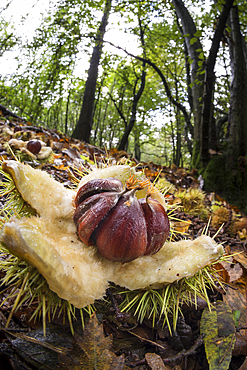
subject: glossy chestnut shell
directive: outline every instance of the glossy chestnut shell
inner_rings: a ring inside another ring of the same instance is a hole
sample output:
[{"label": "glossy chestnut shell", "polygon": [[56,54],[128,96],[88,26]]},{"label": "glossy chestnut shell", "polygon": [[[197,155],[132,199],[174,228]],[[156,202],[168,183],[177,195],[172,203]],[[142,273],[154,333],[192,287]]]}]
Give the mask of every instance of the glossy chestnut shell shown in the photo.
[{"label": "glossy chestnut shell", "polygon": [[131,189],[124,188],[120,180],[113,178],[95,179],[88,182],[81,187],[78,191],[75,200],[76,210],[73,217],[77,230],[79,238],[87,245],[95,245],[102,257],[112,261],[125,263],[133,260],[141,256],[157,253],[163,245],[168,236],[170,229],[168,217],[164,208],[158,201],[149,196],[138,200],[135,194],[139,188],[135,187]]},{"label": "glossy chestnut shell", "polygon": [[31,140],[27,143],[27,148],[30,152],[34,154],[38,154],[40,151],[42,147],[42,146],[39,140],[33,140],[35,139]]}]

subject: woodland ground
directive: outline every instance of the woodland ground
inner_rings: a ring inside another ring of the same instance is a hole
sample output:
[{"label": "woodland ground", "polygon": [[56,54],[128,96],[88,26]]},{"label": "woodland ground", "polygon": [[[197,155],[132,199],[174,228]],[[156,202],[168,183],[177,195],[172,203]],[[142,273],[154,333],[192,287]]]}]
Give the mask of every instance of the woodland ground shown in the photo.
[{"label": "woodland ground", "polygon": [[[43,337],[42,320],[28,321],[35,307],[23,307],[15,312],[8,329],[4,328],[14,302],[8,299],[0,308],[0,370],[19,369],[96,369],[95,360],[99,369],[136,369],[197,370],[209,368],[200,328],[201,315],[207,305],[205,301],[198,299],[197,310],[194,305],[182,307],[183,316],[179,317],[176,333],[171,336],[167,327],[162,327],[162,321],[156,321],[154,327],[152,319],[145,319],[142,324],[138,323],[135,317],[121,313],[118,307],[122,297],[113,295],[110,289],[108,295],[111,306],[106,309],[98,309],[97,314],[86,320],[86,325],[83,332],[80,320],[73,322],[76,335],[72,336],[66,318],[62,317],[51,319],[47,326],[46,338]],[[83,164],[85,168],[91,168],[96,164],[109,161],[113,163],[128,158],[153,182],[159,174],[161,180],[168,188],[166,195],[168,205],[179,203],[173,214],[174,228],[178,233],[175,239],[184,238],[196,238],[208,225],[208,231],[218,243],[223,243],[227,253],[234,254],[230,263],[222,263],[219,268],[226,284],[225,293],[221,288],[208,292],[211,302],[221,301],[227,304],[236,315],[235,343],[229,370],[247,369],[247,343],[246,318],[246,283],[247,255],[246,251],[247,235],[247,218],[238,209],[219,197],[214,192],[206,193],[200,191],[200,182],[197,178],[197,171],[182,168],[158,166],[153,163],[138,163],[126,153],[114,150],[106,151],[88,144],[66,137],[60,133],[41,127],[34,127],[2,110],[0,121],[0,156],[2,160],[13,158],[13,154],[6,145],[10,139],[16,136],[21,140],[40,139],[53,149],[53,154],[49,161],[36,161],[26,158],[27,162],[46,171],[66,186],[71,186],[70,168]],[[0,301],[3,302],[6,296],[6,292],[2,286]],[[97,361],[92,353],[92,347],[97,351]],[[4,199],[1,199],[1,208],[4,204]]]}]

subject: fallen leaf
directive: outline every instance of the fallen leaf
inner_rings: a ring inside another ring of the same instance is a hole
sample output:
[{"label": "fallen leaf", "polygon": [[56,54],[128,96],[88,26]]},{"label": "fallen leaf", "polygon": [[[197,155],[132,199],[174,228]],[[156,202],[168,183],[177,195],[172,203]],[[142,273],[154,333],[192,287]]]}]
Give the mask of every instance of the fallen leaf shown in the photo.
[{"label": "fallen leaf", "polygon": [[189,228],[191,224],[191,221],[189,220],[187,221],[179,221],[173,222],[173,228],[176,232],[181,233],[187,233]]},{"label": "fallen leaf", "polygon": [[244,362],[240,368],[237,370],[246,370],[247,366],[247,357]]},{"label": "fallen leaf", "polygon": [[247,253],[245,252],[239,252],[236,248],[236,250],[233,248],[231,248],[231,253],[234,254],[234,260],[240,263],[242,267],[246,270],[247,270]]},{"label": "fallen leaf", "polygon": [[152,370],[170,370],[171,368],[166,366],[163,361],[162,358],[158,355],[154,353],[146,353],[145,356],[145,358],[149,366]]},{"label": "fallen leaf", "polygon": [[243,274],[243,269],[239,263],[233,263],[231,264],[227,262],[223,261],[220,262],[220,263],[227,272],[229,276],[229,283],[233,282],[239,279]]},{"label": "fallen leaf", "polygon": [[234,355],[232,356],[246,356],[247,354],[247,341],[244,337],[237,333],[236,334],[236,340],[232,354]]},{"label": "fallen leaf", "polygon": [[112,336],[105,337],[103,330],[103,325],[98,322],[95,312],[91,317],[88,324],[84,327],[83,338],[76,334],[74,336],[76,342],[73,351],[68,356],[64,355],[60,355],[60,370],[78,370],[85,369],[92,370],[90,369],[113,370],[122,370],[127,369],[124,363],[125,363],[124,356],[116,356],[110,349],[112,346]]},{"label": "fallen leaf", "polygon": [[242,240],[246,240],[247,238],[247,232],[245,228],[243,229],[241,230],[243,231],[238,231],[237,234],[238,234],[240,239]]},{"label": "fallen leaf", "polygon": [[211,308],[210,312],[209,308],[204,309],[201,320],[200,327],[201,334],[205,334],[204,340],[206,356],[211,370],[228,370],[232,355],[232,351],[236,339],[235,332],[235,324],[233,316],[231,311],[229,307],[224,302],[218,301],[215,307]]},{"label": "fallen leaf", "polygon": [[[43,329],[42,327],[36,330],[31,331],[29,335],[26,335],[22,333],[8,331],[8,329],[1,328],[1,330],[5,332],[11,344],[11,346],[20,357],[20,358],[24,360],[26,365],[28,365],[27,369],[33,368],[37,368],[41,370],[53,369],[54,370],[60,370],[58,366],[58,358],[59,354],[63,354],[65,356],[72,348],[72,344],[73,338],[66,326],[52,324],[48,324],[46,330],[46,337],[44,337]],[[3,369],[6,367],[1,367],[2,363],[2,358],[1,356],[0,364],[0,368]]]},{"label": "fallen leaf", "polygon": [[245,326],[246,324],[246,303],[247,291],[246,287],[247,283],[247,278],[245,273],[236,283],[231,284],[231,286],[227,288],[225,293],[223,296],[223,301],[228,304],[229,307],[231,308],[232,312],[236,311],[240,311],[239,326]]}]

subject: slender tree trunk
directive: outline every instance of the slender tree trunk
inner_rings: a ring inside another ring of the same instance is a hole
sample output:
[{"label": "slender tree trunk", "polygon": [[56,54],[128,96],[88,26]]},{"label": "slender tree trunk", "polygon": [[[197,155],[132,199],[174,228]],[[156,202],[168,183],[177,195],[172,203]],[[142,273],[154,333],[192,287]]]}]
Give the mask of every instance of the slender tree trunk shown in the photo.
[{"label": "slender tree trunk", "polygon": [[[132,105],[131,114],[130,120],[126,127],[123,135],[120,141],[118,146],[118,150],[127,150],[128,143],[128,139],[129,135],[133,128],[136,120],[137,109],[138,103],[141,97],[145,87],[146,78],[146,74],[145,69],[146,63],[144,60],[143,62],[141,79],[141,83],[138,91],[136,94],[136,87],[138,80],[137,78],[134,88],[134,96]],[[144,56],[146,55],[145,50],[144,34],[144,30],[140,17],[138,17],[138,21],[140,30],[140,37]]]},{"label": "slender tree trunk", "polygon": [[168,98],[182,113],[184,117],[186,124],[186,132],[185,132],[188,145],[188,149],[191,154],[192,154],[192,143],[190,138],[188,134],[189,133],[192,138],[194,137],[193,128],[190,118],[190,116],[187,111],[185,107],[178,101],[174,98],[172,94],[169,86],[166,80],[165,76],[157,65],[150,60],[133,54],[120,47],[117,48],[123,51],[128,55],[147,64],[153,68],[155,72],[159,75],[163,84]]},{"label": "slender tree trunk", "polygon": [[210,160],[209,149],[209,138],[210,132],[216,131],[215,130],[213,118],[213,100],[215,80],[215,74],[214,70],[220,43],[222,39],[227,20],[234,0],[226,0],[221,13],[218,20],[209,54],[205,64],[205,77],[204,84],[203,103],[201,125],[201,159],[204,166],[206,166]]},{"label": "slender tree trunk", "polygon": [[135,93],[135,87],[134,90],[134,97],[132,105],[131,115],[130,120],[126,128],[118,146],[118,150],[126,150],[127,146],[128,140],[129,135],[134,126],[136,119],[137,107],[139,99],[140,99],[145,87],[146,72],[143,69],[141,80],[141,84],[139,89],[137,93]]},{"label": "slender tree trunk", "polygon": [[101,103],[100,101],[99,106],[97,110],[97,117],[95,125],[94,132],[93,145],[96,145],[96,140],[98,132],[99,125],[100,123],[101,115],[102,101]]},{"label": "slender tree trunk", "polygon": [[[176,166],[179,166],[181,155],[181,119],[180,112],[178,108],[176,108],[176,149],[175,158],[175,162],[174,162]],[[179,100],[178,89],[178,81],[177,78],[175,83],[176,93],[176,100]]]},{"label": "slender tree trunk", "polygon": [[72,137],[82,140],[89,143],[93,117],[95,97],[96,85],[98,74],[98,69],[102,52],[103,44],[103,39],[106,29],[110,12],[111,6],[111,0],[106,0],[105,4],[105,8],[101,23],[97,33],[96,40],[91,59],[88,74],[88,76],[85,87],[83,101],[79,119],[73,132]]},{"label": "slender tree trunk", "polygon": [[[173,4],[175,8],[177,16],[181,20],[183,35],[186,35],[185,38],[186,49],[192,62],[190,66],[190,78],[192,86],[192,91],[194,123],[194,142],[199,143],[201,138],[201,103],[200,98],[202,97],[203,85],[203,74],[199,73],[201,60],[200,55],[202,51],[202,45],[199,39],[196,35],[197,31],[196,26],[192,18],[184,4],[182,0],[173,0]],[[188,59],[187,55],[184,56]]]},{"label": "slender tree trunk", "polygon": [[66,105],[65,123],[65,135],[67,135],[68,129],[68,122],[69,110],[69,106],[71,91],[71,90],[70,88],[68,95]]},{"label": "slender tree trunk", "polygon": [[105,106],[104,110],[103,119],[101,120],[101,124],[99,138],[99,147],[102,147],[103,143],[103,135],[105,128],[105,124],[108,108],[110,100],[111,99],[107,99],[106,103],[105,101]]},{"label": "slender tree trunk", "polygon": [[139,162],[141,159],[140,143],[140,141],[139,131],[137,131],[136,129],[134,140],[134,147],[135,153],[135,157]]}]

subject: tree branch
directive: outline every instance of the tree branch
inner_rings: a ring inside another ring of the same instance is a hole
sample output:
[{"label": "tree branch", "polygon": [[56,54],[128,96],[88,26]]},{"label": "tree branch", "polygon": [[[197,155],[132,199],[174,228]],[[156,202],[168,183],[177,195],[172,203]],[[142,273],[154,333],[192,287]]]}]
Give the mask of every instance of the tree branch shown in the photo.
[{"label": "tree branch", "polygon": [[143,57],[137,56],[129,52],[125,49],[119,46],[117,46],[112,43],[108,41],[103,41],[106,43],[114,47],[119,50],[123,51],[124,52],[128,55],[142,62],[144,62],[149,65],[157,72],[161,79],[165,88],[166,93],[170,101],[182,112],[185,119],[186,123],[189,128],[190,132],[193,138],[193,127],[191,123],[190,118],[187,112],[185,107],[180,103],[172,96],[171,91],[164,75],[157,65],[148,59]]}]

